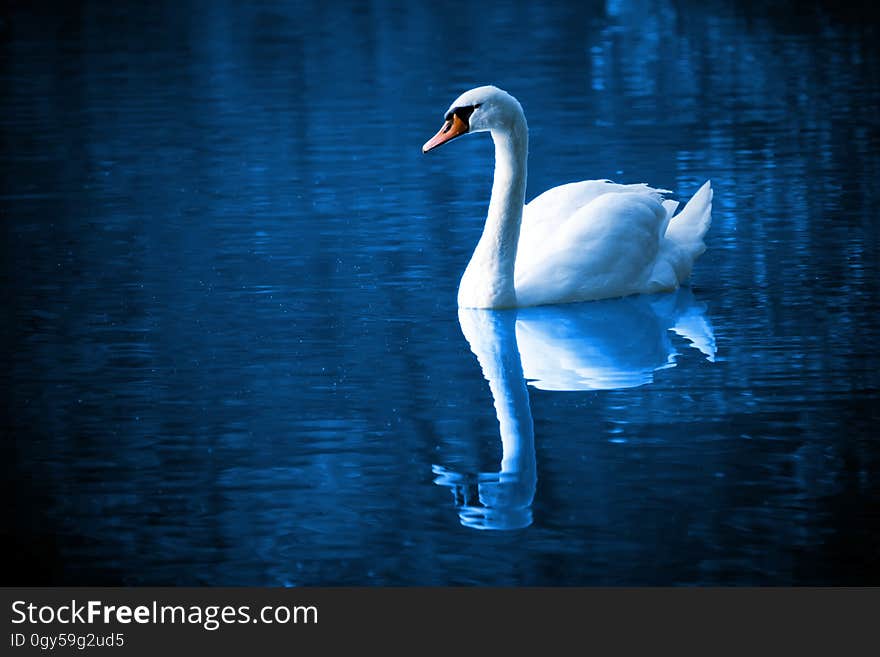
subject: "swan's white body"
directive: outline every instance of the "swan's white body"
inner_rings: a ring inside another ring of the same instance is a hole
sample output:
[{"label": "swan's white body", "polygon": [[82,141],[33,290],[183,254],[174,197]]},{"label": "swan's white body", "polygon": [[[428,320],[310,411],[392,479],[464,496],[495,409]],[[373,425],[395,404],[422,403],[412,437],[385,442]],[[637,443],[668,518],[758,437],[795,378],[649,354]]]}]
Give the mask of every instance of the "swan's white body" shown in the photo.
[{"label": "swan's white body", "polygon": [[466,91],[453,103],[447,115],[447,125],[424,148],[425,152],[464,132],[490,131],[495,147],[495,171],[488,214],[481,238],[460,282],[458,306],[476,308],[504,308],[584,301],[674,290],[689,277],[694,260],[706,249],[703,239],[711,221],[712,188],[708,180],[679,214],[672,216],[679,203],[662,199],[667,190],[654,189],[644,184],[623,185],[604,180],[583,181],[552,188],[525,205],[528,146],[528,129],[520,102],[502,90],[489,86]]}]

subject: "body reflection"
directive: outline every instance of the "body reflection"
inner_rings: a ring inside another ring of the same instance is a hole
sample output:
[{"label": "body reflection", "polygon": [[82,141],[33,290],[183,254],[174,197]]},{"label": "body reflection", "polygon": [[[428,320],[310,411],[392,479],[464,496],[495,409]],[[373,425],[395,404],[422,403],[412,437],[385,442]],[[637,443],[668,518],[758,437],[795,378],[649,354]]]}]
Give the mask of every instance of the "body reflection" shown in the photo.
[{"label": "body reflection", "polygon": [[459,315],[460,326],[490,385],[502,440],[502,458],[499,472],[458,473],[435,464],[436,484],[451,487],[462,524],[477,529],[517,529],[530,525],[537,478],[533,425],[526,382],[539,389],[565,391],[629,388],[652,382],[656,370],[675,366],[677,352],[668,332],[683,336],[711,362],[715,357],[715,339],[703,305],[695,300],[690,289],[682,288],[671,294],[644,295],[604,301],[499,311],[460,308]]},{"label": "body reflection", "polygon": [[670,331],[685,338],[711,361],[715,354],[714,334],[705,315],[705,306],[696,301],[690,289],[682,288],[672,294],[644,295],[572,305],[526,308],[519,311],[516,324],[516,340],[525,377],[533,387],[545,390],[602,390],[627,388],[652,383],[655,371],[674,366],[677,353],[670,336]]}]

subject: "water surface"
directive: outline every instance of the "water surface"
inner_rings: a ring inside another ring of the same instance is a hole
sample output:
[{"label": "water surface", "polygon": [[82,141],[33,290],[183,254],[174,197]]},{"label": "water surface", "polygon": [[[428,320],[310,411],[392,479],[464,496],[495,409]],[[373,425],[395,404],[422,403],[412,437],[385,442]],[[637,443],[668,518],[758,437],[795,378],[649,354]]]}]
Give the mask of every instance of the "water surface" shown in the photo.
[{"label": "water surface", "polygon": [[[132,11],[101,1],[76,3],[59,13],[13,4],[0,28],[0,207],[3,216],[4,384],[7,409],[3,445],[11,503],[3,533],[18,555],[5,565],[6,583],[275,585],[880,584],[880,443],[876,437],[880,375],[880,197],[880,83],[876,27],[848,11],[819,3],[627,2],[482,2],[478,17],[435,2],[178,2]],[[587,178],[653,183],[686,201],[708,177],[715,187],[713,223],[689,288],[677,295],[458,317],[456,285],[482,229],[491,181],[491,142],[485,135],[469,136],[424,157],[419,150],[461,90],[494,82],[520,98],[531,126],[528,198],[554,185]]]}]

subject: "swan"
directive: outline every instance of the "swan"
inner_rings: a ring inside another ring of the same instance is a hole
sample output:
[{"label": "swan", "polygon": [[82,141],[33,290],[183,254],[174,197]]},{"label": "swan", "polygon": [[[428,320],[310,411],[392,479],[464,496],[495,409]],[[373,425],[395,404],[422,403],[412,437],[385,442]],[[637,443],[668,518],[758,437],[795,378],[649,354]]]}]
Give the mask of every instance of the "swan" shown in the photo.
[{"label": "swan", "polygon": [[607,180],[591,180],[571,183],[552,188],[525,204],[528,145],[528,129],[522,106],[512,95],[490,84],[466,91],[451,104],[440,131],[423,145],[424,154],[461,135],[474,132],[490,132],[495,148],[495,170],[487,217],[481,237],[460,281],[458,296],[458,307],[498,309],[585,301],[675,290],[689,277],[695,259],[706,250],[703,238],[711,223],[712,181],[707,181],[675,217],[678,202],[662,198],[670,191],[652,188],[645,184],[617,184]]}]

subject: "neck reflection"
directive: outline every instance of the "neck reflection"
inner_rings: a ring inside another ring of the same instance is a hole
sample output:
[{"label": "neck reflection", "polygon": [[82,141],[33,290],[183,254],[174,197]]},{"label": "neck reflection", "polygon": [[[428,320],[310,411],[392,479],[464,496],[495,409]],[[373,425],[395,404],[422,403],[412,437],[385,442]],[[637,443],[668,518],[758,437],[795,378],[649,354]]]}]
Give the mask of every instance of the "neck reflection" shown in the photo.
[{"label": "neck reflection", "polygon": [[461,328],[489,383],[499,424],[502,447],[501,471],[464,475],[435,465],[433,469],[436,476],[435,483],[452,488],[462,525],[478,529],[515,529],[529,526],[533,520],[531,508],[537,480],[532,416],[516,338],[517,310],[489,310],[460,308],[458,313]]}]

